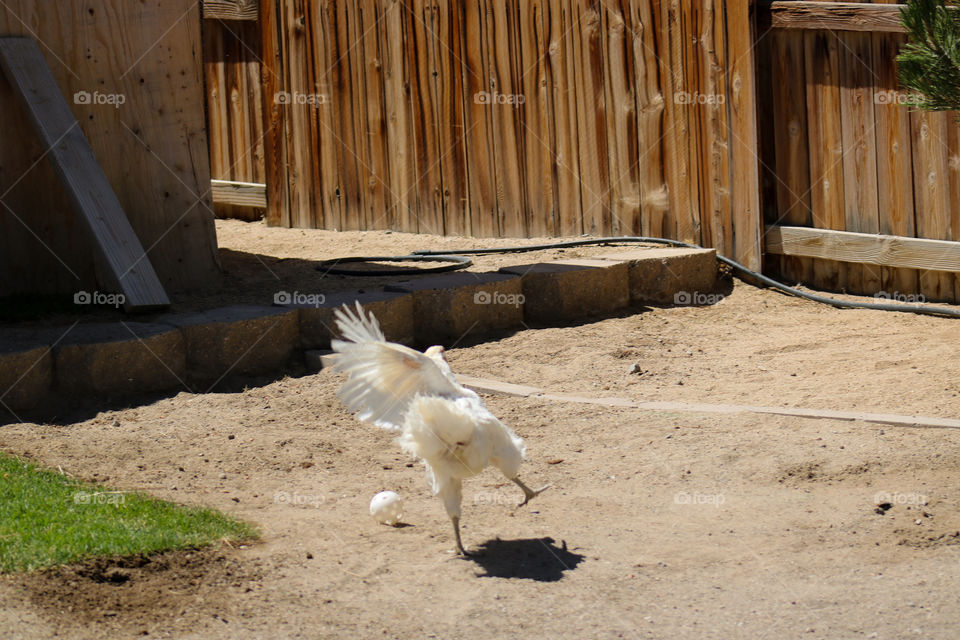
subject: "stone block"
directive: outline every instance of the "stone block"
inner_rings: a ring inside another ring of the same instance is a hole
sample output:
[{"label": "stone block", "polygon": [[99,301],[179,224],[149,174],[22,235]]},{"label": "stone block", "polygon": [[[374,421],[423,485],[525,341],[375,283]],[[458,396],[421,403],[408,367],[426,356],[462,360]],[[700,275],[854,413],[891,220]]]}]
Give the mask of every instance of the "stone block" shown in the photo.
[{"label": "stone block", "polygon": [[293,304],[289,306],[298,310],[300,327],[300,346],[305,349],[330,349],[330,339],[337,333],[332,311],[344,304],[353,308],[358,300],[366,312],[371,312],[377,320],[387,340],[403,344],[412,344],[414,340],[414,310],[413,297],[404,293],[381,292],[345,292],[326,295],[322,303],[317,305],[308,304],[304,305]]},{"label": "stone block", "polygon": [[440,344],[448,346],[459,341],[468,334],[479,334],[487,331],[521,326],[523,321],[523,301],[521,279],[514,275],[499,273],[482,273],[458,272],[387,285],[386,290],[412,294],[413,300],[415,342],[421,346]]},{"label": "stone block", "polygon": [[250,375],[275,371],[284,367],[300,344],[298,310],[292,308],[243,305],[190,314],[164,316],[161,320],[179,328],[185,340],[187,372],[191,377],[203,380],[214,380],[231,375]]},{"label": "stone block", "polygon": [[0,331],[0,410],[5,405],[14,411],[35,408],[51,390],[54,373],[52,353],[47,341],[40,339],[32,332],[25,332],[17,330]]},{"label": "stone block", "polygon": [[715,249],[665,248],[646,248],[601,256],[603,260],[624,262],[628,264],[630,294],[631,301],[635,303],[664,304],[690,304],[702,297],[709,296],[715,289],[718,269]]},{"label": "stone block", "polygon": [[584,259],[570,259],[550,262],[504,267],[500,271],[507,274],[520,275],[523,281],[524,307],[525,318],[529,323],[550,324],[582,317],[609,313],[625,307],[629,301],[627,263],[608,260]]},{"label": "stone block", "polygon": [[186,356],[184,338],[172,325],[128,322],[75,325],[53,348],[57,391],[67,394],[95,393],[100,394],[129,393],[161,390],[182,385],[186,375]]}]

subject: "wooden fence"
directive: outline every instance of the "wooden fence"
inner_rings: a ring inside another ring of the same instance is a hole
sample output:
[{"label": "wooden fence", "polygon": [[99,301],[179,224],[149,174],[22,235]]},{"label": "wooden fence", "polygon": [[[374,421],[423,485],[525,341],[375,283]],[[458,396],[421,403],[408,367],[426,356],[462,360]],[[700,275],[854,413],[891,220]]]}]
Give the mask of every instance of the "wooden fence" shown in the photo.
[{"label": "wooden fence", "polygon": [[422,0],[261,1],[259,14],[264,54],[265,164],[270,224],[335,229],[384,229],[483,236],[566,236],[583,234],[652,234],[707,244],[759,268],[759,203],[751,23],[747,0],[715,2],[483,0],[467,3],[433,3]]},{"label": "wooden fence", "polygon": [[820,288],[855,293],[909,297],[919,293],[929,300],[960,301],[960,243],[896,241],[899,247],[910,247],[907,256],[890,254],[891,240],[879,237],[865,244],[864,238],[833,232],[842,231],[936,240],[960,240],[960,132],[956,113],[913,111],[904,104],[907,97],[898,86],[895,58],[903,38],[898,8],[887,3],[773,2],[758,44],[759,110],[771,116],[761,119],[764,205],[766,223],[804,229],[772,229],[766,239],[766,267],[789,280],[810,283]]},{"label": "wooden fence", "polygon": [[893,3],[615,0],[474,0],[468,3],[432,3],[421,0],[261,0],[257,15],[262,52],[263,123],[247,124],[242,136],[235,130],[250,117],[236,101],[255,92],[253,30],[215,21],[242,36],[230,45],[244,71],[222,72],[215,57],[208,67],[211,124],[222,127],[212,164],[217,178],[267,183],[268,221],[275,225],[337,229],[386,229],[483,236],[554,236],[624,234],[656,235],[701,243],[759,269],[789,280],[832,290],[894,296],[920,293],[930,300],[960,300],[960,153],[956,114],[911,112],[897,86],[895,56],[904,37]]}]

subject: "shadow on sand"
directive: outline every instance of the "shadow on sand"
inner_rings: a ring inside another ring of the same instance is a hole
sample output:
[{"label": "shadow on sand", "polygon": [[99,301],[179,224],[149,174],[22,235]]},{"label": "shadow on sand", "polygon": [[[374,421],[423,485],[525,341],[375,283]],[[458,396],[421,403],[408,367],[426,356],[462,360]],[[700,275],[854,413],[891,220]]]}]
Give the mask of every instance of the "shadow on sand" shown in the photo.
[{"label": "shadow on sand", "polygon": [[555,582],[564,578],[564,572],[573,570],[586,556],[568,551],[565,540],[559,548],[551,537],[538,538],[509,540],[495,539],[487,541],[474,550],[469,558],[486,572],[477,575],[482,577],[520,578],[546,582]]}]

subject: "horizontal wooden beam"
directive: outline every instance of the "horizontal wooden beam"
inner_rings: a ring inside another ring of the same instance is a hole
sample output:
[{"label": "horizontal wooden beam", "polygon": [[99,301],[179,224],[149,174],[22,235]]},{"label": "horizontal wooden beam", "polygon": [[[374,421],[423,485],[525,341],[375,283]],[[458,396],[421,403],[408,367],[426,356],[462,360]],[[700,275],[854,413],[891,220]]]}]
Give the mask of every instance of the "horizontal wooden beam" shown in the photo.
[{"label": "horizontal wooden beam", "polygon": [[267,206],[266,187],[265,183],[257,183],[221,180],[211,180],[211,194],[214,204],[225,204],[263,208]]},{"label": "horizontal wooden beam", "polygon": [[259,14],[259,0],[203,0],[203,19],[239,20],[257,21]]},{"label": "horizontal wooden beam", "polygon": [[941,271],[960,272],[960,242],[836,231],[803,227],[768,226],[765,235],[765,249],[768,253],[792,256],[818,258],[839,261],[895,267]]},{"label": "horizontal wooden beam", "polygon": [[774,1],[760,4],[761,16],[761,23],[775,28],[792,29],[854,31],[901,33],[907,32],[901,22],[900,5],[875,4],[865,4],[849,2]]}]

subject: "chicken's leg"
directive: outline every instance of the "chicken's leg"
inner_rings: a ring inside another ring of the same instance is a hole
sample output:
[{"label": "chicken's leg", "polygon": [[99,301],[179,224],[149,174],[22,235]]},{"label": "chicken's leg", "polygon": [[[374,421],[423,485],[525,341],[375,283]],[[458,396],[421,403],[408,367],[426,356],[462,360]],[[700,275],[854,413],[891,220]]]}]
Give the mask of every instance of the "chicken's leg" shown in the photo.
[{"label": "chicken's leg", "polygon": [[529,500],[538,495],[550,487],[552,485],[548,484],[535,491],[526,486],[518,477],[515,477],[510,479],[522,489],[525,495],[524,501],[517,505],[518,507],[523,506],[529,502]]},{"label": "chicken's leg", "polygon": [[468,557],[471,555],[464,548],[462,544],[460,533],[459,524],[459,520],[460,520],[458,516],[452,516],[451,519],[454,529],[455,535],[456,547],[458,554],[464,557]]},{"label": "chicken's leg", "polygon": [[461,512],[461,492],[462,484],[460,480],[452,478],[439,488],[438,495],[443,499],[446,511],[451,520],[454,529],[457,553],[461,556],[466,557],[470,555],[464,548],[462,544],[459,525]]}]

